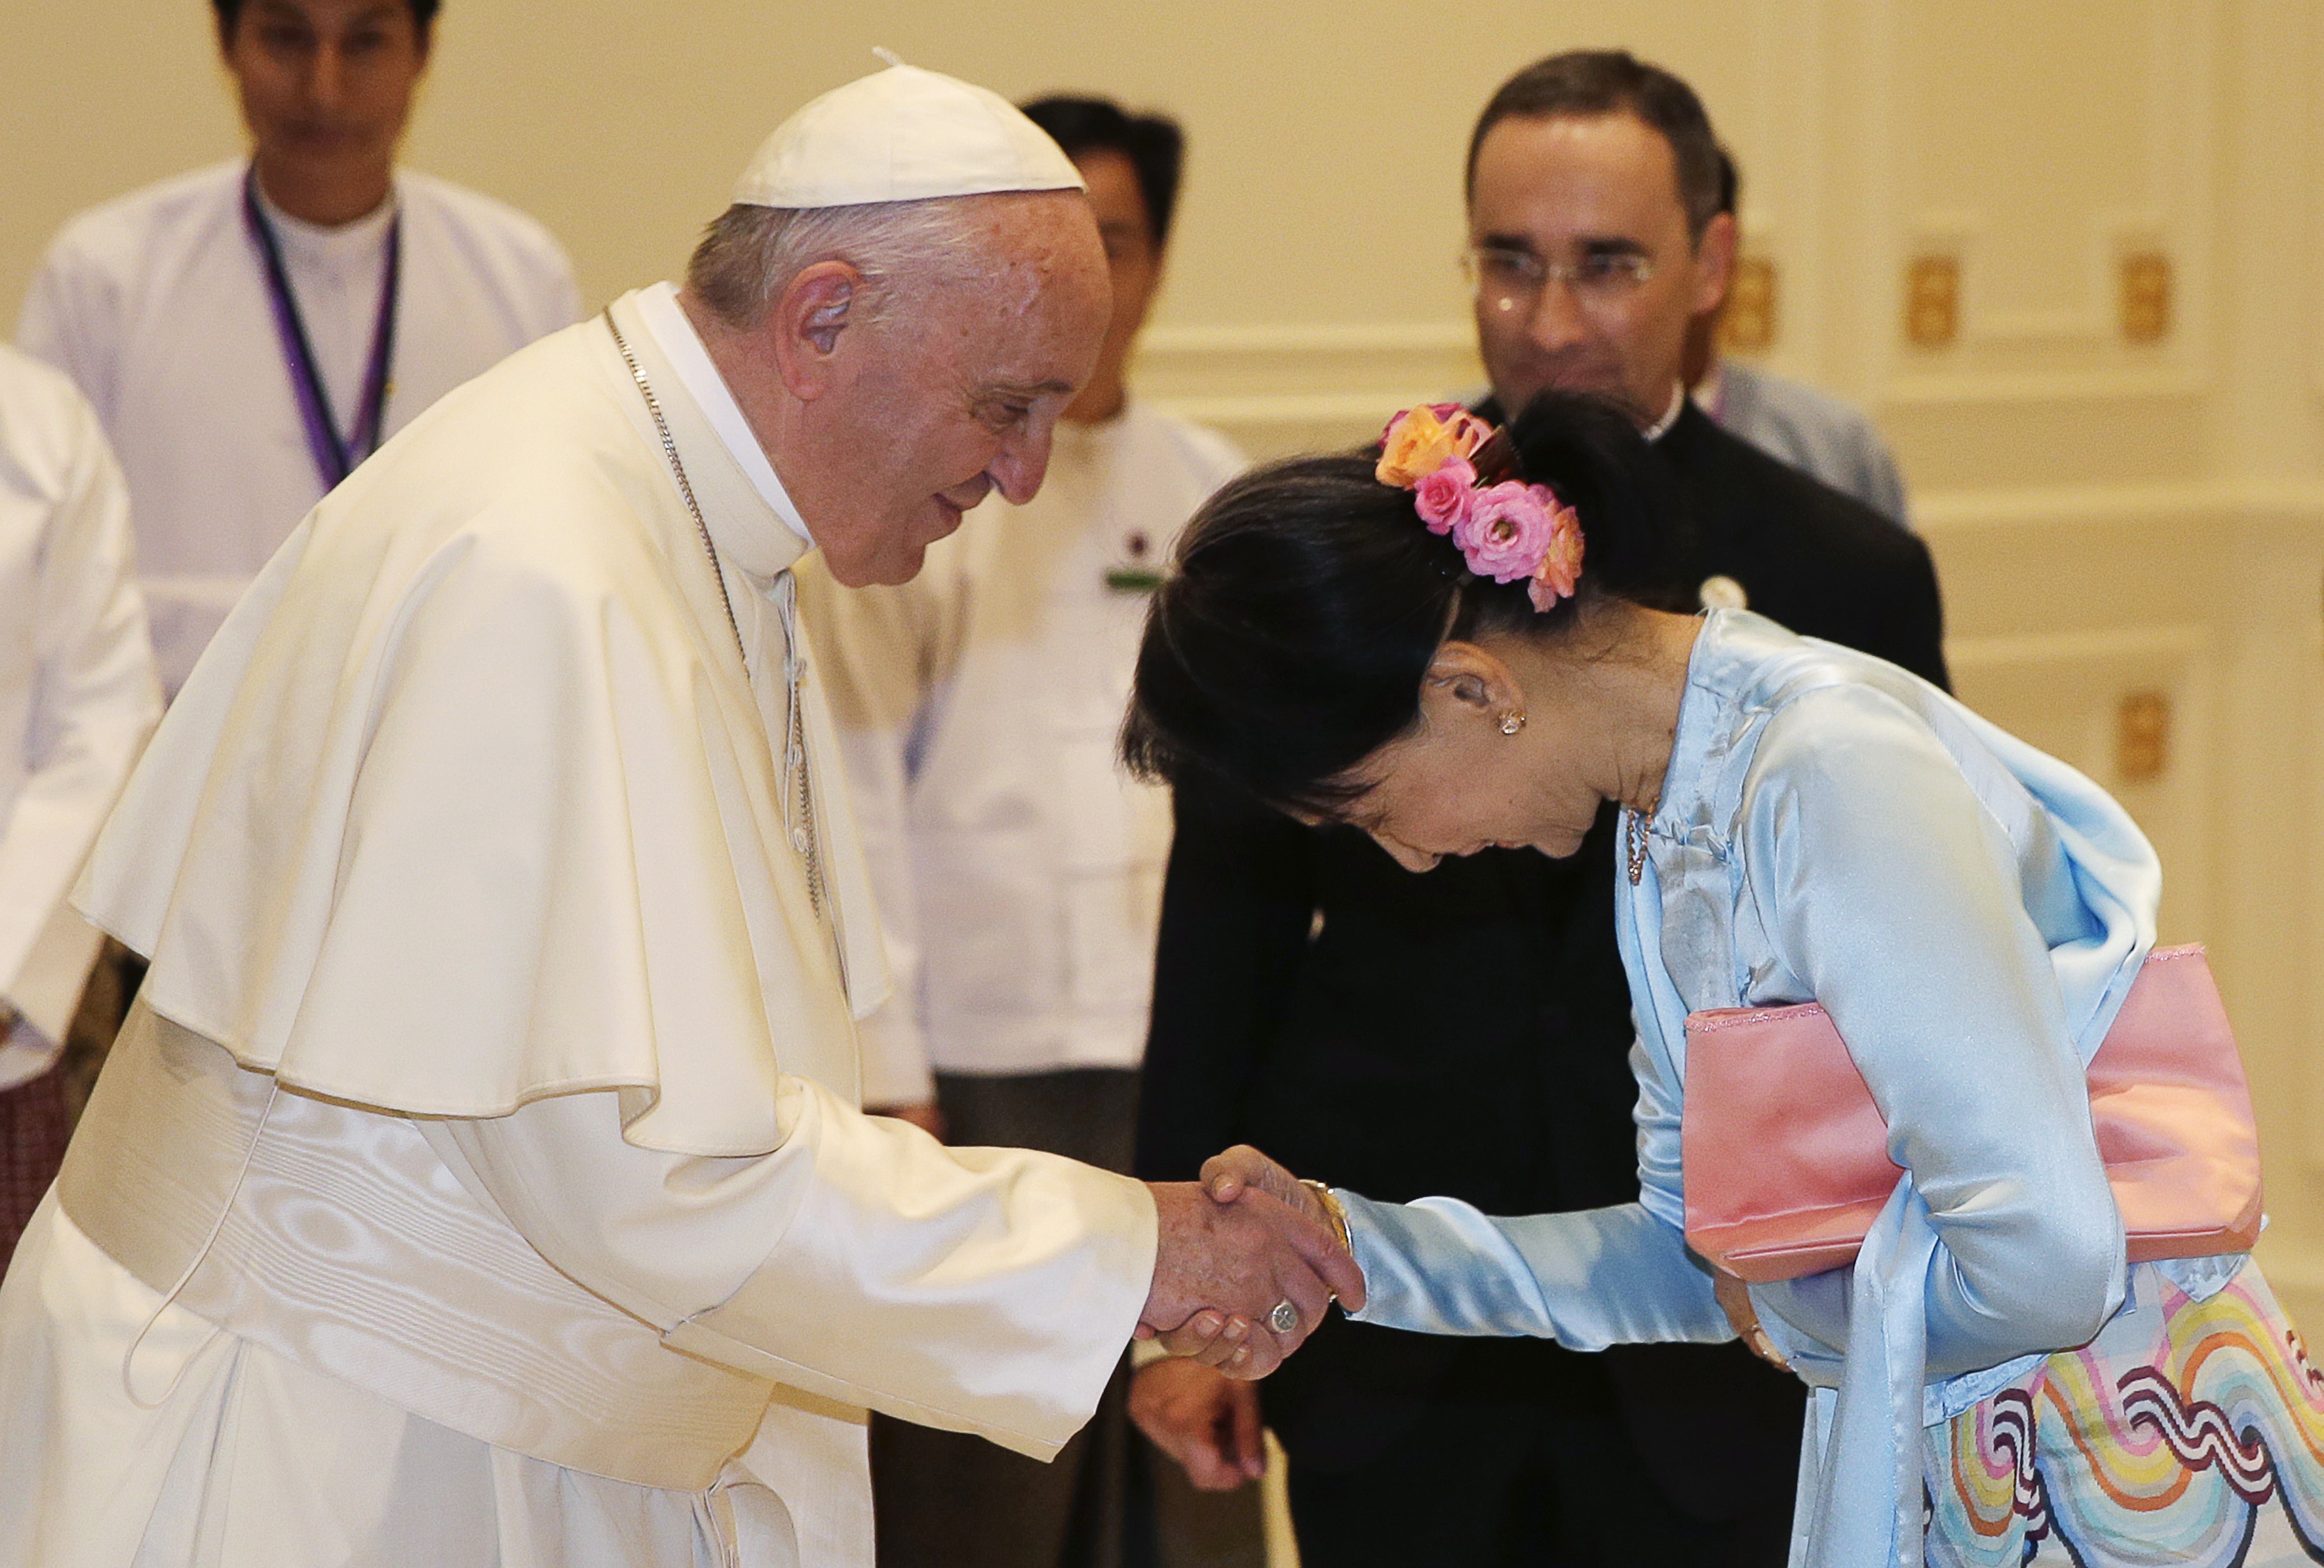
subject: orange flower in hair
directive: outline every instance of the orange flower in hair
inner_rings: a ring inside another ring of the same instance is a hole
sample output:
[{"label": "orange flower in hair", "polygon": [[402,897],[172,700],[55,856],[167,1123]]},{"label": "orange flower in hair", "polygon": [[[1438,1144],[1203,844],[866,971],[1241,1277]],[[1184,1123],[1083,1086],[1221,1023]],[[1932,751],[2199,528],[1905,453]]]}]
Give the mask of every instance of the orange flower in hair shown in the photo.
[{"label": "orange flower in hair", "polygon": [[1382,453],[1375,470],[1379,482],[1406,489],[1451,461],[1471,459],[1493,435],[1493,427],[1456,403],[1418,405],[1396,415],[1382,434]]}]

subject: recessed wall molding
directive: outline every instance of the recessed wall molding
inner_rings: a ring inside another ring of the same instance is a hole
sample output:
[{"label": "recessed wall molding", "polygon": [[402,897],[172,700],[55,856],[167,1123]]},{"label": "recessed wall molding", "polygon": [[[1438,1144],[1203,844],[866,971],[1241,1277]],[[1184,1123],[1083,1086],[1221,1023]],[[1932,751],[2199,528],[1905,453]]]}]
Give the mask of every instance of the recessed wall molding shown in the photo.
[{"label": "recessed wall molding", "polygon": [[2103,665],[2134,666],[2145,670],[2189,661],[2203,652],[2211,644],[2209,631],[2200,625],[2163,625],[1963,637],[1950,640],[1946,658],[1955,673],[2041,668],[2050,669]]},{"label": "recessed wall molding", "polygon": [[1879,401],[1886,406],[1921,406],[1972,403],[2176,399],[2204,396],[2213,390],[2209,378],[2191,370],[2171,366],[2119,365],[2091,369],[1928,371],[1892,377],[1883,387]]},{"label": "recessed wall molding", "polygon": [[1958,329],[1952,346],[2024,347],[2052,351],[2072,346],[2100,353],[2122,338],[2123,265],[2132,257],[2172,257],[2171,226],[2159,211],[2092,212],[2073,265],[2081,277],[2075,303],[2065,307],[2011,308],[1998,299],[1987,270],[1978,264],[1988,249],[1993,219],[1986,213],[1949,212],[1924,214],[1913,224],[1904,248],[1913,258],[1953,258],[1959,264]]},{"label": "recessed wall molding", "polygon": [[2124,483],[1932,492],[1916,499],[1914,519],[1923,532],[1937,535],[1982,529],[2057,530],[2170,524],[2193,529],[2264,522],[2305,524],[2324,534],[2324,482],[2303,480],[2257,480],[2186,483]]},{"label": "recessed wall molding", "polygon": [[[1415,322],[1176,326],[1155,328],[1142,343],[1131,378],[1141,397],[1203,422],[1216,424],[1258,455],[1269,456],[1317,444],[1335,446],[1374,434],[1386,414],[1410,403],[1471,395],[1487,384],[1467,319]],[[2200,399],[2214,390],[2206,375],[2168,358],[2088,367],[1932,369],[1890,377],[1867,403],[1874,409],[1915,412],[1945,408],[2061,402],[2095,407]],[[1774,369],[1792,371],[1787,355],[1777,355]]]},{"label": "recessed wall molding", "polygon": [[[2139,62],[2110,87],[2107,111],[2124,126],[2117,151],[2137,177],[2082,206],[2069,182],[2056,200],[2019,213],[2005,205],[1916,206],[1914,171],[1943,153],[1948,127],[1914,112],[1912,86],[1927,66],[1918,54],[1931,35],[1907,23],[1914,14],[1894,0],[1866,0],[1857,57],[1868,82],[1859,169],[1867,188],[1863,213],[1886,253],[1893,303],[1885,340],[1873,346],[1881,401],[1942,400],[1941,383],[1958,380],[1968,401],[2035,401],[2060,395],[2176,395],[2208,378],[2213,355],[2207,297],[2218,182],[2213,131],[2218,91],[2212,65],[2221,48],[2225,12],[2217,0],[2125,0],[2108,28],[2117,49]],[[1960,265],[1957,334],[1942,347],[1909,342],[1906,291],[1914,257],[1953,256]],[[2052,270],[2032,273],[2020,246],[2015,282],[1994,265],[1996,244],[2014,223],[2038,223],[2056,239]],[[2055,378],[2067,373],[2098,378],[2098,387],[2073,392]],[[2178,388],[2128,373],[2167,370],[2181,377]],[[2133,258],[2158,258],[2164,263],[2131,276]],[[2164,280],[2164,309],[2150,309],[2156,279]],[[2317,353],[2319,387],[2324,387],[2324,345]],[[2011,200],[2005,185],[1992,199]]]}]

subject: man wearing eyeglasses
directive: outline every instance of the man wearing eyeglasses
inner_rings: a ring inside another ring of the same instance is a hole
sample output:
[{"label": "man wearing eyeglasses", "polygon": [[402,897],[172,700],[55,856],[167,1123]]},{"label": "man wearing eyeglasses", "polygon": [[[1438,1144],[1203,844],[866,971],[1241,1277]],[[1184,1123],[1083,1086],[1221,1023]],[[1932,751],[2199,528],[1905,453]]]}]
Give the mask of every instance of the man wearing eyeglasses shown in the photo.
[{"label": "man wearing eyeglasses", "polygon": [[[1148,1179],[1190,1176],[1209,1153],[1247,1140],[1299,1171],[1400,1202],[1443,1194],[1502,1214],[1591,1208],[1637,1199],[1630,1006],[1613,933],[1614,828],[1609,813],[1569,860],[1492,849],[1414,877],[1351,830],[1313,830],[1182,792],[1163,905],[1137,1166]],[[1633,1346],[1582,1356],[1545,1342],[1435,1339],[1333,1319],[1263,1385],[1234,1385],[1191,1362],[1158,1361],[1137,1374],[1132,1415],[1203,1486],[1230,1486],[1258,1472],[1260,1416],[1285,1444],[1290,1508],[1306,1568],[1388,1565],[1775,1568],[1785,1561],[1803,1399],[1798,1387],[1735,1346]],[[1493,420],[1546,388],[1599,392],[1622,404],[1663,457],[1696,530],[1665,585],[1673,604],[1741,604],[1943,681],[1937,582],[1925,546],[1869,509],[1724,431],[1684,394],[1680,377],[1689,321],[1722,300],[1735,249],[1734,218],[1720,211],[1718,143],[1702,104],[1682,80],[1621,52],[1554,56],[1510,78],[1480,115],[1468,160],[1469,266]]]},{"label": "man wearing eyeglasses", "polygon": [[1468,172],[1471,245],[1467,254],[1480,349],[1499,407],[1514,411],[1545,388],[1603,393],[1625,406],[1665,458],[1699,529],[1699,593],[1706,604],[1747,605],[1791,627],[1872,652],[1941,684],[1941,610],[1928,551],[1859,503],[1781,464],[1720,426],[1686,400],[1682,376],[1690,324],[1721,304],[1731,275],[1737,236],[1734,215],[1721,207],[1721,153],[1700,100],[1679,78],[1619,53],[1578,52],[1547,59],[1512,78],[1488,106],[1471,139]]}]

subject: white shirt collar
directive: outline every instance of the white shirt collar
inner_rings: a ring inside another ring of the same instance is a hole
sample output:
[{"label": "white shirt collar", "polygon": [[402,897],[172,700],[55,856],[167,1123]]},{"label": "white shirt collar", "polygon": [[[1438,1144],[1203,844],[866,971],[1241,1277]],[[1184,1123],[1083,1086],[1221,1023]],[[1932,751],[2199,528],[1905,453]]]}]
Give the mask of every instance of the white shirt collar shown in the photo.
[{"label": "white shirt collar", "polygon": [[812,536],[725,383],[678,300],[678,285],[665,281],[638,292],[634,300],[641,317],[684,384],[758,494],[798,538],[812,545]]},{"label": "white shirt collar", "polygon": [[400,209],[399,195],[392,184],[388,198],[372,211],[341,225],[317,225],[293,216],[277,205],[260,184],[254,182],[259,208],[276,235],[288,260],[328,265],[360,261],[375,264],[385,241],[387,230]]},{"label": "white shirt collar", "polygon": [[1719,418],[1726,389],[1723,361],[1714,359],[1701,379],[1696,383],[1690,394],[1693,401],[1715,420]]},{"label": "white shirt collar", "polygon": [[1686,399],[1686,390],[1683,383],[1674,383],[1671,399],[1665,413],[1657,421],[1644,431],[1645,438],[1650,443],[1658,441],[1675,425],[1684,409]]}]

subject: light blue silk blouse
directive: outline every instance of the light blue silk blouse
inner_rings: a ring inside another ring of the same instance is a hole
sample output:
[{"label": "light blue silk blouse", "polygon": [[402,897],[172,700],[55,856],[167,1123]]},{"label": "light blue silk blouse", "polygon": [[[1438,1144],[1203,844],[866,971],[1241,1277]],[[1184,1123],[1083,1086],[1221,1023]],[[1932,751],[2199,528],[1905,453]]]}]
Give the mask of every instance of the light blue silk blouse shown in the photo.
[{"label": "light blue silk blouse", "polygon": [[1813,1568],[1921,1563],[1921,1429],[2018,1379],[2041,1353],[2088,1342],[2157,1266],[2200,1296],[2223,1283],[2239,1259],[2126,1268],[2123,1232],[2094,1140],[2083,1073],[2153,941],[2161,868],[2127,813],[2085,777],[1991,725],[1933,687],[1896,668],[1738,611],[1710,612],[1692,650],[1670,766],[1650,826],[1650,872],[1636,887],[1618,876],[1616,921],[1636,1017],[1641,1202],[1589,1212],[1494,1219],[1451,1198],[1388,1205],[1342,1193],[1370,1297],[1359,1320],[1425,1332],[1546,1336],[1582,1351],[1623,1342],[1732,1339],[1705,1266],[1684,1248],[1682,1149],[1686,1014],[1695,1010],[1820,1001],[1831,1016],[1889,1123],[1888,1153],[1907,1173],[1869,1233],[1856,1267],[1751,1292],[1766,1329],[1812,1388],[1792,1561]]}]

